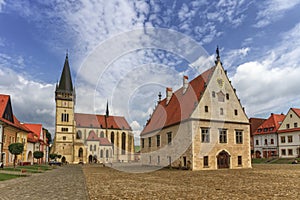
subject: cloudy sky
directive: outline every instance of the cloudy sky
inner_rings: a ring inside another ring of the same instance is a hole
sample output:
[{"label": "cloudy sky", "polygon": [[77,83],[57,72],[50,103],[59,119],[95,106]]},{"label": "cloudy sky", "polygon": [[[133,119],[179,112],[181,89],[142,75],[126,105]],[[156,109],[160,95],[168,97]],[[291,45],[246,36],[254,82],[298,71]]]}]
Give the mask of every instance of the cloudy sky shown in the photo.
[{"label": "cloudy sky", "polygon": [[215,54],[215,47],[219,44],[222,63],[228,74],[249,117],[267,117],[271,113],[286,113],[290,107],[300,107],[300,81],[298,77],[300,60],[300,0],[287,1],[283,0],[245,0],[235,1],[231,0],[161,1],[131,1],[127,0],[93,1],[84,0],[22,1],[0,0],[0,93],[11,95],[14,113],[22,122],[42,123],[53,133],[55,108],[54,93],[56,83],[60,77],[67,49],[77,95],[76,104],[76,112],[104,114],[107,100],[110,105],[110,113],[116,115],[124,115],[136,132],[141,129],[152,112],[160,91],[165,97],[165,87],[179,88],[182,83],[182,75],[188,75],[190,80],[206,68],[211,67]]}]

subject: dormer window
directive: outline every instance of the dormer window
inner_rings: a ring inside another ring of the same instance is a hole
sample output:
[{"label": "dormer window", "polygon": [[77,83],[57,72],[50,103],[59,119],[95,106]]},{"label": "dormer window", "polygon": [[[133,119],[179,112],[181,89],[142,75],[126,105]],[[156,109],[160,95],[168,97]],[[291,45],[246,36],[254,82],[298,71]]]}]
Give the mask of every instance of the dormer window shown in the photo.
[{"label": "dormer window", "polygon": [[264,128],[263,131],[266,132],[268,131],[268,128]]},{"label": "dormer window", "polygon": [[274,127],[270,127],[269,130],[269,131],[273,131],[274,129]]},{"label": "dormer window", "polygon": [[262,130],[260,127],[257,132],[261,132]]}]

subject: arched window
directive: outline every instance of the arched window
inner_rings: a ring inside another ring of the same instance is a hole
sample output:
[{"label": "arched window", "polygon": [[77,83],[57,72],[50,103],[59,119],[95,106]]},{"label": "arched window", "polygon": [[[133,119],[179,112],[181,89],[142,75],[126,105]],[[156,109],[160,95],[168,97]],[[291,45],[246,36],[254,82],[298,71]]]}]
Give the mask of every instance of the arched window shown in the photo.
[{"label": "arched window", "polygon": [[83,149],[81,147],[78,151],[78,157],[81,158],[83,157]]},{"label": "arched window", "polygon": [[103,158],[103,150],[101,148],[100,154],[100,158]]},{"label": "arched window", "polygon": [[106,150],[106,158],[110,157],[109,156],[109,152],[110,151]]},{"label": "arched window", "polygon": [[82,132],[79,130],[78,130],[76,135],[76,139],[81,139],[82,137]]},{"label": "arched window", "polygon": [[100,136],[100,138],[104,138],[104,133],[105,132],[101,131]]},{"label": "arched window", "polygon": [[124,155],[125,154],[126,146],[126,135],[124,131],[122,134],[122,154]]},{"label": "arched window", "polygon": [[114,132],[111,132],[111,143],[114,144]]}]

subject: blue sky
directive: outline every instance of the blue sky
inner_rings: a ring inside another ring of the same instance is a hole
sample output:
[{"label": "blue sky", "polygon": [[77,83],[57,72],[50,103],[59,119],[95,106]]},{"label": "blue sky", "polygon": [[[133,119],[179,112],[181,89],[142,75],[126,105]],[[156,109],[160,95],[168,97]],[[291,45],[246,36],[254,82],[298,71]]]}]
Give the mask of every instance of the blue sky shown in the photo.
[{"label": "blue sky", "polygon": [[[163,28],[175,31],[194,41],[205,49],[208,57],[214,58],[216,46],[219,45],[223,67],[228,70],[228,74],[249,117],[267,117],[271,113],[286,113],[290,107],[300,107],[299,72],[300,56],[300,0],[287,1],[283,0],[250,0],[232,1],[228,0],[164,1],[63,1],[59,0],[49,1],[12,1],[0,0],[0,93],[11,94],[15,115],[23,122],[43,123],[50,131],[54,132],[54,89],[62,69],[67,48],[68,49],[73,78],[77,92],[77,100],[76,111],[88,113],[104,113],[106,100],[110,101],[112,115],[124,115],[135,130],[141,130],[153,108],[159,91],[163,93],[165,87],[180,88],[182,74],[188,73],[190,79],[198,75],[195,71],[187,69],[198,63],[188,61],[180,55],[156,48],[148,49],[144,48],[122,54],[104,66],[101,76],[92,78],[94,71],[81,70],[95,54],[99,66],[105,63],[101,57],[112,52],[107,41],[113,42],[116,38],[130,31],[151,28]],[[116,94],[117,90],[122,96]],[[100,48],[106,45],[106,49]]]}]

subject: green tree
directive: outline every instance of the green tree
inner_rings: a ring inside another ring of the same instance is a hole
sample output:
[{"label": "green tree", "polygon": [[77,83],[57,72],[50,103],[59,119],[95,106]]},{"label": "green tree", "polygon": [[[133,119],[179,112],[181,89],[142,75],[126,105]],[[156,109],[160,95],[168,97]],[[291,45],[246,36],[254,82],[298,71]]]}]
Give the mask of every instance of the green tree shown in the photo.
[{"label": "green tree", "polygon": [[52,160],[57,158],[58,156],[59,155],[52,153],[54,154],[49,154],[50,159]]},{"label": "green tree", "polygon": [[44,155],[44,152],[40,151],[35,151],[33,154],[34,158],[38,159],[38,161],[41,157],[42,159]]},{"label": "green tree", "polygon": [[48,140],[48,144],[52,143],[52,138],[51,134],[47,129],[43,128],[46,132],[46,137]]},{"label": "green tree", "polygon": [[24,150],[24,145],[21,143],[14,143],[10,144],[8,148],[10,153],[14,155],[14,167],[15,169],[15,164],[17,159],[17,155],[20,155]]}]

